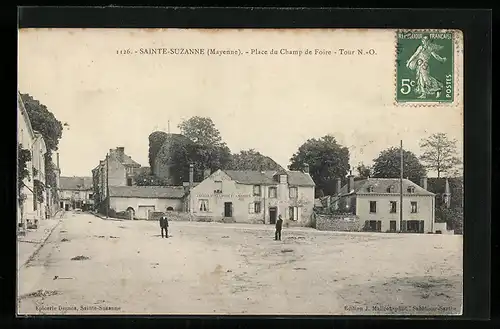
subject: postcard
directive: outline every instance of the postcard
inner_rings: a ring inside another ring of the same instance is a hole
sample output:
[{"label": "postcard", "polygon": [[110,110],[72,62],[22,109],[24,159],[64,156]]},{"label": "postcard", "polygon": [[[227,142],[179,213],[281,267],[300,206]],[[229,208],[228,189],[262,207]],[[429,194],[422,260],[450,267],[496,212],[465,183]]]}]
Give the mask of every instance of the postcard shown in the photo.
[{"label": "postcard", "polygon": [[456,30],[355,29],[20,29],[18,73],[17,314],[27,315],[462,315],[463,297],[463,35]]}]

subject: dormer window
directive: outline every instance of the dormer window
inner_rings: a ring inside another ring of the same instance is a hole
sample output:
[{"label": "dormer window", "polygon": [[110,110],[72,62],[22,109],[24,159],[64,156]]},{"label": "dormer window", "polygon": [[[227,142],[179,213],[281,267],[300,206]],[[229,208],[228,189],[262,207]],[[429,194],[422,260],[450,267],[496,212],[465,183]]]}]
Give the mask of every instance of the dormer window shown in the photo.
[{"label": "dormer window", "polygon": [[388,193],[394,193],[395,190],[394,185],[392,185],[388,187],[387,190]]},{"label": "dormer window", "polygon": [[367,191],[369,192],[373,192],[374,189],[373,186],[368,186]]},{"label": "dormer window", "polygon": [[407,192],[410,193],[414,193],[415,191],[415,190],[414,186],[410,186],[407,188]]}]

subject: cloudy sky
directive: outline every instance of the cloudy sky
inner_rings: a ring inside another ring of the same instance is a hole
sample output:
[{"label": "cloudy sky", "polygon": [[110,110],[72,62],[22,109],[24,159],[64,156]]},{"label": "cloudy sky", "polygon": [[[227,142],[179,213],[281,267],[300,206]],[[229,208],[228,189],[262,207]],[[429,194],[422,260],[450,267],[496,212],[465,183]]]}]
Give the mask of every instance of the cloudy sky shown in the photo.
[{"label": "cloudy sky", "polygon": [[[125,152],[142,165],[148,166],[148,135],[155,130],[167,130],[170,121],[170,132],[178,132],[177,124],[194,115],[211,117],[232,152],[253,148],[272,158],[283,166],[288,166],[291,155],[308,139],[330,134],[350,149],[352,167],[361,162],[368,164],[385,148],[398,145],[402,138],[405,148],[419,154],[419,140],[437,132],[445,132],[462,146],[462,106],[404,107],[394,104],[395,66],[394,31],[353,31],[341,30],[319,31],[257,31],[243,30],[223,31],[181,30],[36,30],[19,31],[19,91],[30,94],[48,107],[60,121],[71,125],[63,134],[59,147],[62,176],[88,176],[110,148],[125,146]],[[134,51],[151,47],[184,48],[242,49],[242,56],[172,55],[142,55]],[[254,49],[266,50],[328,49],[333,55],[251,55],[244,52]],[[339,49],[374,49],[377,55],[339,55]],[[117,55],[119,49],[132,49],[133,55]]]}]

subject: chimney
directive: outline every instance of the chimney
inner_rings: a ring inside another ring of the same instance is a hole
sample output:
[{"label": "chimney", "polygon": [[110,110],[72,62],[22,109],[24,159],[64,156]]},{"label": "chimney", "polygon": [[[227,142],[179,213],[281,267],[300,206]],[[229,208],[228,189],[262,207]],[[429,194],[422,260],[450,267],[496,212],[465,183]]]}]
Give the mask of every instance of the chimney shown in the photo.
[{"label": "chimney", "polygon": [[420,184],[422,188],[425,188],[423,189],[427,190],[427,176],[426,178],[425,176],[421,178],[421,184]]},{"label": "chimney", "polygon": [[309,174],[309,166],[306,162],[304,165],[303,172],[307,174]]},{"label": "chimney", "polygon": [[194,168],[193,164],[190,164],[189,167],[189,191],[191,191],[193,186],[194,178]]},{"label": "chimney", "polygon": [[347,185],[347,193],[350,193],[353,188],[354,190],[354,175],[352,174],[352,170],[350,170],[349,173],[348,177],[347,175],[348,180]]},{"label": "chimney", "polygon": [[117,147],[116,150],[117,155],[120,161],[123,162],[124,158],[124,147]]},{"label": "chimney", "polygon": [[57,169],[60,169],[59,154],[59,152],[57,152],[56,155],[56,159]]},{"label": "chimney", "polygon": [[341,185],[341,178],[336,178],[336,189],[335,191],[337,195],[340,195]]},{"label": "chimney", "polygon": [[210,176],[211,172],[211,170],[209,169],[205,169],[203,174],[203,178],[204,180]]}]

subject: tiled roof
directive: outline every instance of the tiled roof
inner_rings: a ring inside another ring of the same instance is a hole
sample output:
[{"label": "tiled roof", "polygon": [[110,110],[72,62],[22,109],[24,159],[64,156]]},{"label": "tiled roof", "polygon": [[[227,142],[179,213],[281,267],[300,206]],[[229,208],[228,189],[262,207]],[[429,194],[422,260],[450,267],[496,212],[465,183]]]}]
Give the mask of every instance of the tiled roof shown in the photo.
[{"label": "tiled roof", "polygon": [[[239,183],[243,184],[247,184],[272,185],[277,183],[274,177],[279,171],[253,171],[241,170],[243,171],[235,170],[225,170],[224,172],[234,180]],[[314,182],[309,175],[299,171],[285,171],[288,176],[288,181],[289,185],[304,186],[315,186]]]},{"label": "tiled roof", "polygon": [[[359,194],[387,194],[390,186],[394,187],[392,194],[400,194],[400,182],[399,178],[369,178],[367,179],[359,180],[354,182],[354,193]],[[411,181],[407,179],[403,179],[403,193],[406,194],[408,187],[413,186],[414,188],[414,195],[434,195],[434,194],[424,189],[418,185]],[[347,188],[347,184],[341,188],[341,194],[348,194]],[[367,188],[371,186],[373,187],[373,191],[369,192]]]},{"label": "tiled roof", "polygon": [[92,189],[92,177],[79,177],[73,176],[75,177],[60,177],[59,183],[60,181],[59,188],[62,190],[87,190]]},{"label": "tiled roof", "polygon": [[258,184],[267,185],[274,184],[277,182],[272,178],[277,171],[262,171],[236,170],[225,170],[224,172],[233,180],[239,183],[244,184]]},{"label": "tiled roof", "polygon": [[288,181],[290,185],[303,186],[315,186],[315,184],[311,176],[308,174],[298,171],[287,171],[288,179]]},{"label": "tiled roof", "polygon": [[125,197],[148,198],[160,198],[175,199],[179,199],[183,198],[185,194],[185,189],[181,186],[169,186],[165,187],[153,186],[109,186],[109,193],[111,197]]}]

